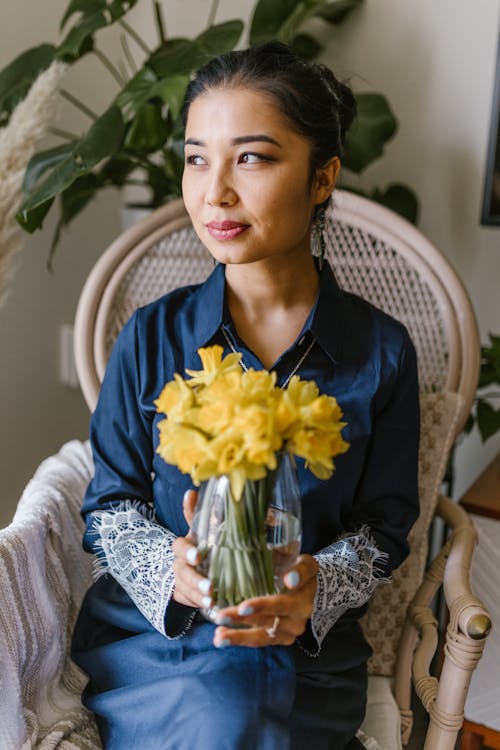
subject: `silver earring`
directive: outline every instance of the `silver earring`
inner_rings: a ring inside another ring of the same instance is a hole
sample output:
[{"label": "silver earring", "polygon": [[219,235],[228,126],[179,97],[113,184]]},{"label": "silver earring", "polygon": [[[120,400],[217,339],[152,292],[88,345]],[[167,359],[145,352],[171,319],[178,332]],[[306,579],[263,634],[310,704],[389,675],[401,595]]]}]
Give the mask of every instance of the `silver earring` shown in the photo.
[{"label": "silver earring", "polygon": [[322,269],[324,264],[326,245],[324,236],[325,220],[325,210],[324,206],[319,206],[316,210],[313,222],[311,236],[311,245],[312,255],[318,259],[318,265],[320,272]]}]

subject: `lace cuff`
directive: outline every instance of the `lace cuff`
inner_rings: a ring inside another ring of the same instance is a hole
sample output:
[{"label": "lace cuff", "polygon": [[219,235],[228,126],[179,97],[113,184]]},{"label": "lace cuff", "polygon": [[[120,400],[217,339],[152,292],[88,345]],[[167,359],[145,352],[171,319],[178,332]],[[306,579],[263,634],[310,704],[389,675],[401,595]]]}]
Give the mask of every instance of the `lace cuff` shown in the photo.
[{"label": "lace cuff", "polygon": [[363,526],[356,534],[343,537],[314,556],[319,565],[317,577],[317,588],[311,620],[311,628],[318,645],[318,654],[322,642],[327,633],[344,612],[351,608],[360,607],[367,602],[379,583],[389,579],[380,577],[381,569],[380,564],[386,562],[388,555],[379,550],[370,534],[367,526]]},{"label": "lace cuff", "polygon": [[[141,612],[156,629],[168,638],[165,626],[165,613],[174,588],[173,562],[174,558],[172,547],[176,535],[156,522],[154,511],[141,503],[128,500],[117,503],[110,510],[94,512],[92,528],[99,537],[95,544],[97,555],[94,566],[94,573],[96,578],[105,573],[110,573],[127,593]],[[183,632],[176,634],[175,638],[182,636],[188,629],[193,618],[191,616]]]}]

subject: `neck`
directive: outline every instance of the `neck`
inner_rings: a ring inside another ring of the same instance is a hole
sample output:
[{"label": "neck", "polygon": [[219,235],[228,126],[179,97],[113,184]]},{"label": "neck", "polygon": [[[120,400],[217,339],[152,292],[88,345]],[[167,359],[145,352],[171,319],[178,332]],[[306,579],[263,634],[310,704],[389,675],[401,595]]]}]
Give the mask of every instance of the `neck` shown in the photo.
[{"label": "neck", "polygon": [[226,280],[228,305],[232,314],[234,306],[246,311],[253,317],[260,317],[268,311],[284,310],[305,305],[311,307],[315,301],[319,287],[319,277],[312,257],[309,255],[303,258],[290,258],[285,265],[280,258],[279,263],[268,261],[249,264],[230,264],[226,266]]},{"label": "neck", "polygon": [[282,258],[270,259],[256,263],[239,265],[231,264],[226,266],[226,297],[231,317],[239,335],[247,345],[258,356],[265,367],[270,368],[283,352],[293,344],[300,332],[315,302],[319,287],[319,277],[311,255],[305,255],[301,259],[290,258],[285,265]]}]

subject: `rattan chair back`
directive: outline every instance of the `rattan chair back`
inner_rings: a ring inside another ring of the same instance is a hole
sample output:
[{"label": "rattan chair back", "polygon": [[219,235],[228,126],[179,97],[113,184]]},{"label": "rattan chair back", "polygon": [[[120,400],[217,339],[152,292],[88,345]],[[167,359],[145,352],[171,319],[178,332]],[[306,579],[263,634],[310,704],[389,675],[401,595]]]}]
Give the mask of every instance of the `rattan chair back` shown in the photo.
[{"label": "rattan chair back", "polygon": [[[469,412],[476,388],[479,368],[479,339],[473,310],[463,285],[447,260],[416,228],[392,212],[369,200],[345,191],[337,190],[326,220],[327,256],[342,287],[361,296],[400,320],[407,326],[418,353],[420,387],[423,392],[458,391],[464,398],[464,415],[457,428],[461,428]],[[79,302],[75,326],[75,353],[77,370],[84,395],[90,409],[94,408],[110,351],[122,326],[135,309],[150,302],[174,288],[203,281],[213,269],[212,259],[195,234],[181,199],[163,206],[121,235],[102,256],[89,276]]]}]

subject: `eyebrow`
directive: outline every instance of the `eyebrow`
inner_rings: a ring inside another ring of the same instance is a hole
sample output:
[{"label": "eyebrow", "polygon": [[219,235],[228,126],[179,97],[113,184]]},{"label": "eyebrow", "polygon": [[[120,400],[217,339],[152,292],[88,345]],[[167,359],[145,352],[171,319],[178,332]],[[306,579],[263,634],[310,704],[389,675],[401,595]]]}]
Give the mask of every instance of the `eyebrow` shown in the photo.
[{"label": "eyebrow", "polygon": [[[231,145],[238,145],[255,142],[266,142],[277,146],[280,148],[282,147],[280,143],[271,137],[264,134],[256,134],[252,135],[241,136],[231,140]],[[206,143],[194,138],[189,138],[185,140],[185,145],[191,145],[205,147]]]}]

